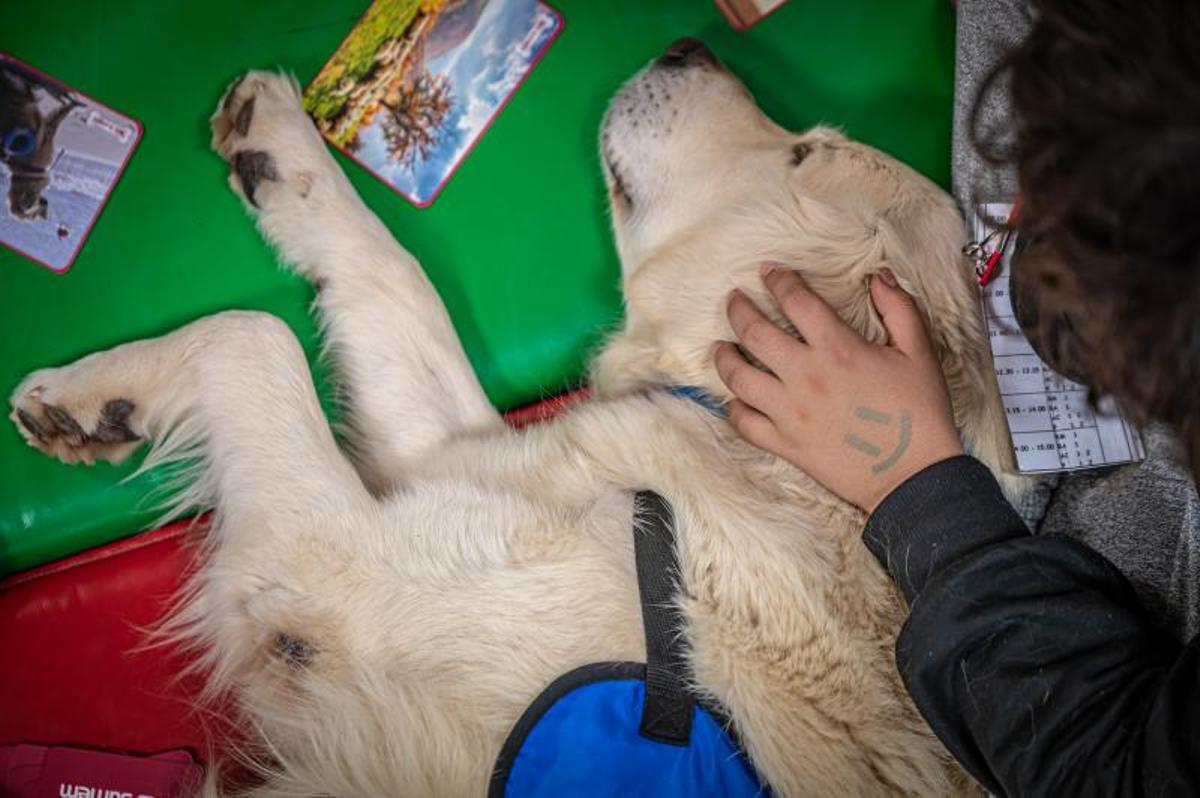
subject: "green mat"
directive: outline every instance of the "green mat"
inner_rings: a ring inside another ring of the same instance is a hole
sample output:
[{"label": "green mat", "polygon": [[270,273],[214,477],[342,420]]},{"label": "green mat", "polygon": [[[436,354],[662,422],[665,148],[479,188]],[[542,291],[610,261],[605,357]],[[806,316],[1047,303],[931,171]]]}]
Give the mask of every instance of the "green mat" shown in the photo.
[{"label": "green mat", "polygon": [[[885,149],[946,186],[948,182],[953,69],[953,10],[947,0],[794,0],[750,31],[738,34],[706,0],[582,0],[557,4],[566,19],[562,34],[431,207],[416,210],[363,170],[341,159],[366,201],[423,264],[444,299],[489,397],[503,409],[551,395],[580,381],[588,354],[620,315],[617,259],[610,238],[596,139],[604,105],[621,83],[678,36],[699,35],[749,84],[768,114],[797,129],[821,122],[842,126],[850,135]],[[225,183],[227,167],[208,150],[207,119],[227,83],[246,68],[280,66],[309,81],[366,8],[364,0],[180,0],[64,0],[5,4],[0,48],[145,124],[144,139],[70,272],[59,276],[7,250],[0,250],[0,394],[6,396],[26,372],[132,339],[159,334],[204,314],[233,307],[269,310],[285,319],[315,354],[315,329],[306,312],[313,294],[306,283],[282,271]],[[63,466],[27,448],[9,424],[0,429],[0,574],[25,568],[133,533],[153,521],[152,509],[138,503],[155,481],[154,474],[120,485],[133,466]]]}]

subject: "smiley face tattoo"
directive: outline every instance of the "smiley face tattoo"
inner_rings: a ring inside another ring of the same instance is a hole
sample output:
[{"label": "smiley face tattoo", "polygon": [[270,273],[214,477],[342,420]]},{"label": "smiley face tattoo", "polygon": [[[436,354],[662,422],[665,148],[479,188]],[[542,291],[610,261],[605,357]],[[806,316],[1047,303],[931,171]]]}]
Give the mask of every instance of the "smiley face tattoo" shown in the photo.
[{"label": "smiley face tattoo", "polygon": [[852,432],[847,432],[843,438],[843,445],[856,450],[875,460],[871,467],[872,473],[879,474],[885,472],[897,463],[908,449],[911,442],[912,432],[912,424],[911,413],[902,409],[896,418],[891,414],[866,406],[859,406],[854,409],[854,416],[863,421],[883,427],[898,426],[899,430],[895,447],[885,456],[883,447],[865,439]]}]

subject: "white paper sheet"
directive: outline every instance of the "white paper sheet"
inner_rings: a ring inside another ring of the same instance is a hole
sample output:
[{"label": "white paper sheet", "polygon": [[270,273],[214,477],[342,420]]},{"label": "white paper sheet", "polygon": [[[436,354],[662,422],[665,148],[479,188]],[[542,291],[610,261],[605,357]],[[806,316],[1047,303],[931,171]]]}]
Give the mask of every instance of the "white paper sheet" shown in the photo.
[{"label": "white paper sheet", "polygon": [[[1138,461],[1146,457],[1139,433],[1115,408],[1110,400],[1102,400],[1096,410],[1088,405],[1086,388],[1057,374],[1037,356],[1013,316],[1009,294],[1010,262],[1016,241],[1014,233],[995,277],[982,290],[982,307],[1018,469],[1023,473],[1050,473],[1086,469]],[[993,203],[981,206],[973,226],[974,241],[981,241],[1009,215],[1010,204]]]}]

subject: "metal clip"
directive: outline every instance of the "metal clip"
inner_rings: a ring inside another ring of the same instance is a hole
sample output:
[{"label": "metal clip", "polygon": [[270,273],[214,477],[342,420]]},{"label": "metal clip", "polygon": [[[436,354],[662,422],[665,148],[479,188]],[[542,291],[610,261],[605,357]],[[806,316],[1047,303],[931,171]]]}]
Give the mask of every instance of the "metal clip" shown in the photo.
[{"label": "metal clip", "polygon": [[996,275],[1000,265],[1015,232],[1015,226],[1022,204],[1022,198],[1018,197],[1014,203],[1006,220],[992,230],[980,241],[968,243],[963,249],[963,254],[973,262],[977,281],[980,286],[986,286]]}]

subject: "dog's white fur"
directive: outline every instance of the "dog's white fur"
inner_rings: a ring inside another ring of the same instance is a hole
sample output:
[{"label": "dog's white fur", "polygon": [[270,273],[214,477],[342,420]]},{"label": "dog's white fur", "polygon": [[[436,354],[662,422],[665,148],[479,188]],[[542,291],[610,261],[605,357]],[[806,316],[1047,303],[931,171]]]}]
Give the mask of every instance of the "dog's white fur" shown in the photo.
[{"label": "dog's white fur", "polygon": [[[257,224],[291,267],[318,284],[321,319],[345,392],[350,456],[341,452],[322,414],[300,346],[284,323],[266,314],[230,311],[199,320],[161,338],[126,344],[60,368],[35,371],[14,391],[12,404],[53,429],[47,405],[69,412],[84,433],[25,437],[62,460],[123,459],[139,444],[95,441],[104,403],[121,397],[135,403],[130,429],[155,444],[148,462],[199,457],[178,508],[216,508],[205,559],[170,628],[196,645],[214,692],[230,692],[274,764],[264,795],[481,795],[500,745],[521,711],[554,677],[589,662],[645,658],[632,550],[631,491],[648,487],[664,494],[676,509],[687,642],[696,686],[725,705],[756,767],[780,795],[946,794],[971,789],[909,702],[894,668],[892,646],[904,614],[898,593],[858,539],[865,519],[794,468],[741,442],[722,420],[657,388],[688,383],[728,399],[708,356],[712,340],[729,337],[723,299],[735,285],[768,307],[756,268],[767,259],[795,269],[871,341],[886,338],[866,292],[867,277],[888,264],[924,311],[950,385],[957,421],[972,452],[999,473],[1006,466],[1006,434],[969,276],[960,258],[962,222],[947,195],[895,160],[824,128],[792,135],[763,116],[739,82],[715,64],[682,69],[651,66],[614,99],[602,136],[627,305],[625,325],[594,362],[595,399],[551,422],[520,432],[505,427],[477,384],[446,313],[418,265],[359,200],[303,112],[293,80],[254,72],[237,84],[214,118],[214,145],[226,159],[245,149],[269,153],[277,174],[255,190]],[[234,117],[250,98],[256,102],[246,135],[237,132]]]}]

